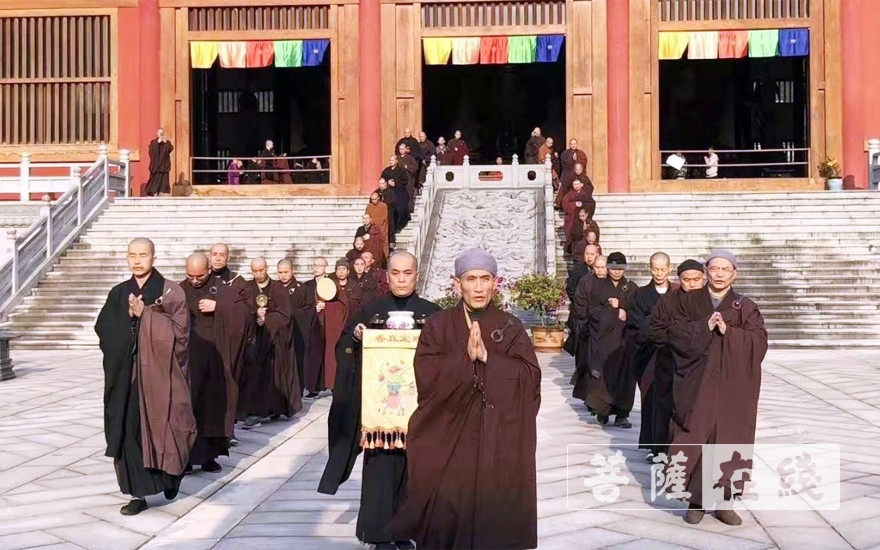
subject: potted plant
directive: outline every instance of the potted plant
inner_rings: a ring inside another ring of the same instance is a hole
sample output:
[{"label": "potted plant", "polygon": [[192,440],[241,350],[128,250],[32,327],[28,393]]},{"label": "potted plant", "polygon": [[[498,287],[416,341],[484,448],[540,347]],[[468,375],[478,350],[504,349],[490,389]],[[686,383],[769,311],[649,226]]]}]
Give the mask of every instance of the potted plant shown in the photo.
[{"label": "potted plant", "polygon": [[534,274],[522,277],[511,286],[510,292],[512,304],[521,309],[535,312],[540,320],[540,325],[531,326],[533,343],[537,351],[554,352],[561,351],[565,336],[564,327],[556,317],[556,311],[562,302],[564,295],[564,286],[561,280],[555,276]]},{"label": "potted plant", "polygon": [[829,156],[828,156],[818,165],[819,176],[825,179],[828,190],[833,191],[841,191],[843,188],[843,182],[841,175],[840,162]]}]

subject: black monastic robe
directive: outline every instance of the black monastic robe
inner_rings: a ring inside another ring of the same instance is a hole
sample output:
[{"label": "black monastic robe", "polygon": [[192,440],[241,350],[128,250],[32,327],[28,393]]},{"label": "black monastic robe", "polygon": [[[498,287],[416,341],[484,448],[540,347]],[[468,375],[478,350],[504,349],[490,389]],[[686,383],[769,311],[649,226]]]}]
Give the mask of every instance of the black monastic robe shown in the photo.
[{"label": "black monastic robe", "polygon": [[584,401],[589,392],[591,384],[599,383],[591,374],[588,366],[589,362],[590,336],[589,311],[590,307],[589,299],[593,285],[600,279],[593,273],[581,277],[572,298],[570,315],[572,320],[572,332],[575,336],[573,341],[575,362],[575,370],[570,381],[573,386],[572,397]]},{"label": "black monastic robe", "polygon": [[[438,306],[413,294],[407,298],[386,297],[364,306],[347,325],[340,336],[336,349],[337,361],[336,383],[328,420],[330,455],[318,489],[320,493],[335,494],[341,484],[348,480],[361,447],[362,352],[361,342],[354,339],[353,333],[358,324],[363,324],[369,328],[383,328],[370,322],[375,320],[385,323],[391,311],[412,311],[416,320],[430,316],[440,310]],[[360,512],[358,516],[356,532],[359,539],[367,543],[387,542],[394,540],[389,523],[398,506],[405,487],[406,455],[403,450],[365,450],[363,469]]]},{"label": "black monastic robe", "polygon": [[414,360],[419,404],[410,420],[407,438],[407,495],[393,523],[397,539],[414,539],[419,548],[533,548],[537,546],[536,443],[536,417],[540,404],[541,372],[531,339],[518,319],[490,305],[479,317],[482,337],[488,353],[488,363],[471,361],[466,351],[470,332],[464,306],[461,302],[457,307],[440,312],[429,319],[422,332]]},{"label": "black monastic robe", "polygon": [[149,170],[150,177],[144,188],[145,195],[154,196],[160,193],[171,193],[170,186],[171,154],[174,148],[170,141],[159,142],[158,138],[151,140],[148,148],[150,161]]},{"label": "black monastic robe", "polygon": [[323,312],[316,311],[317,299],[317,279],[313,278],[303,283],[295,290],[292,301],[293,313],[296,329],[303,343],[302,351],[296,353],[298,361],[302,356],[304,378],[301,385],[310,393],[318,393],[326,388],[324,380],[324,359],[325,353],[324,333],[322,320]]}]

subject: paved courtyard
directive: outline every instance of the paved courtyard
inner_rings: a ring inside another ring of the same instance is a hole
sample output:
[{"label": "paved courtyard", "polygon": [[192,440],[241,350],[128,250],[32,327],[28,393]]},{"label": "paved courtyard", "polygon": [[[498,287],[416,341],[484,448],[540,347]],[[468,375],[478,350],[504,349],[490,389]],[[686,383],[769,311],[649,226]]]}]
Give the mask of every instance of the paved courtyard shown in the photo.
[{"label": "paved courtyard", "polygon": [[[358,506],[359,473],[332,498],[315,492],[326,457],[326,422],[330,399],[320,399],[290,421],[267,424],[256,430],[238,432],[241,443],[222,461],[223,473],[188,475],[177,500],[167,503],[161,496],[149,498],[151,508],[137,517],[123,517],[118,510],[128,500],[119,494],[110,460],[103,457],[102,408],[102,372],[97,351],[17,352],[14,358],[19,379],[0,383],[0,549],[37,548],[125,549],[138,547],[187,549],[236,548],[357,549],[354,526]],[[567,445],[577,443],[622,447],[630,459],[623,467],[644,485],[649,465],[624,446],[638,441],[638,418],[634,430],[601,429],[572,398],[567,383],[574,366],[568,355],[541,355],[544,372],[538,442],[539,549],[587,550],[593,548],[638,549],[880,548],[880,351],[771,351],[765,363],[757,436],[758,443],[835,443],[841,445],[841,507],[835,511],[743,512],[743,526],[729,527],[708,516],[697,527],[684,524],[680,513],[651,508],[645,501],[643,488],[635,484],[623,487],[619,501],[589,510],[570,510],[567,495]]]}]

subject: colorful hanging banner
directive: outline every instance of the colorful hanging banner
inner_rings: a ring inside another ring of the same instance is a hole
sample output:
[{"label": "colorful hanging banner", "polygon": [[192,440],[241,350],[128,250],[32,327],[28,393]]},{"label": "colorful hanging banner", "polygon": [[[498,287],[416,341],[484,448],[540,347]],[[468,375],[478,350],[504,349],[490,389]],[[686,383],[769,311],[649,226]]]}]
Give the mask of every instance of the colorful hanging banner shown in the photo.
[{"label": "colorful hanging banner", "polygon": [[304,40],[302,45],[303,51],[303,66],[319,66],[323,63],[326,52],[329,46],[329,39],[317,39],[315,40]]},{"label": "colorful hanging banner", "polygon": [[688,59],[718,59],[718,43],[719,37],[717,31],[702,31],[700,32],[690,32],[688,39],[688,46],[687,51],[688,55]]},{"label": "colorful hanging banner", "polygon": [[562,51],[564,39],[564,35],[541,35],[537,37],[536,46],[536,62],[557,62]]},{"label": "colorful hanging banner", "polygon": [[508,39],[508,63],[534,63],[536,59],[537,36],[510,36]]},{"label": "colorful hanging banner", "polygon": [[778,38],[779,44],[779,55],[785,57],[808,56],[810,48],[809,39],[809,29],[780,29]]},{"label": "colorful hanging banner", "polygon": [[718,48],[718,57],[722,59],[742,58],[747,57],[749,40],[748,39],[748,31],[739,30],[735,31],[719,31]]},{"label": "colorful hanging banner", "polygon": [[220,62],[220,66],[224,68],[247,68],[247,42],[221,42],[219,45],[218,55]]},{"label": "colorful hanging banner", "polygon": [[190,42],[191,68],[196,69],[210,69],[218,57],[219,45],[217,42]]},{"label": "colorful hanging banner", "polygon": [[659,32],[659,60],[676,60],[681,59],[685,51],[688,47],[690,36],[688,32]]},{"label": "colorful hanging banner", "polygon": [[446,65],[451,57],[453,48],[453,42],[451,38],[423,38],[423,49],[426,65]]},{"label": "colorful hanging banner", "polygon": [[464,65],[475,64],[479,63],[481,38],[477,37],[461,37],[452,39],[453,48],[452,55],[453,65]]},{"label": "colorful hanging banner", "polygon": [[274,63],[276,67],[293,68],[302,66],[303,58],[303,40],[286,40],[284,41],[275,41],[273,45],[274,47]]},{"label": "colorful hanging banner", "polygon": [[270,41],[251,41],[247,43],[246,63],[248,68],[260,68],[272,65],[274,54],[274,44]]},{"label": "colorful hanging banner", "polygon": [[773,57],[777,55],[779,40],[779,31],[775,29],[769,30],[750,30],[748,35],[749,45],[749,57],[754,58],[760,58]]},{"label": "colorful hanging banner", "polygon": [[506,37],[484,37],[481,39],[480,54],[480,64],[504,64],[508,62],[508,41]]}]

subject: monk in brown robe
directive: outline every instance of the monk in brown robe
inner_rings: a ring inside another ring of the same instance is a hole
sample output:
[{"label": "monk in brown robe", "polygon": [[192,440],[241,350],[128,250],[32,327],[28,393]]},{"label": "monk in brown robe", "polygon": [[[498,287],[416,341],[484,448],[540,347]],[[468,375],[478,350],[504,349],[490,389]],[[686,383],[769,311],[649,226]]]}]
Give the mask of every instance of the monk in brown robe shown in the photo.
[{"label": "monk in brown robe", "polygon": [[453,165],[464,165],[464,157],[468,156],[470,152],[469,148],[465,141],[462,138],[462,133],[460,130],[456,130],[454,134],[454,138],[448,142],[446,152],[444,159],[444,164]]},{"label": "monk in brown robe", "polygon": [[375,277],[367,273],[365,269],[366,264],[363,258],[358,258],[351,263],[354,272],[350,279],[360,288],[361,298],[361,307],[365,306],[382,297],[384,295],[380,292],[378,283]]},{"label": "monk in brown robe", "polygon": [[370,216],[372,223],[377,226],[381,235],[383,246],[383,256],[387,258],[389,253],[388,212],[388,206],[380,200],[379,194],[375,192],[371,194],[369,203],[366,208],[365,214]]},{"label": "monk in brown robe", "polygon": [[209,249],[209,258],[213,278],[212,285],[216,286],[221,283],[225,283],[230,281],[238,275],[228,268],[228,264],[230,253],[228,246],[223,243],[216,243]]},{"label": "monk in brown robe", "polygon": [[395,204],[394,189],[389,186],[385,179],[380,177],[378,180],[378,187],[373,193],[377,194],[381,202],[385,204],[387,208],[387,221],[386,234],[388,238],[388,244],[389,248],[393,248],[396,240],[395,219]]},{"label": "monk in brown robe", "polygon": [[193,416],[187,366],[187,348],[189,337],[189,319],[183,290],[175,283],[167,280],[154,268],[155,246],[148,238],[137,238],[129,243],[127,258],[132,277],[112,288],[96,322],[95,328],[103,354],[104,386],[104,428],[107,447],[105,455],[112,458],[121,492],[134,498],[120,510],[123,515],[136,515],[148,508],[145,496],[162,492],[169,501],[176,497],[196,434],[196,422]]},{"label": "monk in brown robe", "polygon": [[239,385],[241,394],[239,411],[247,416],[243,428],[251,429],[261,426],[263,422],[279,419],[282,415],[291,419],[302,407],[301,396],[295,365],[291,363],[292,355],[290,349],[292,343],[291,324],[291,303],[288,293],[279,282],[269,278],[267,262],[264,258],[256,258],[251,263],[253,279],[246,284],[253,315],[256,325],[253,340],[246,350],[247,362]]},{"label": "monk in brown robe", "polygon": [[596,202],[593,196],[595,191],[594,186],[591,180],[584,171],[584,167],[580,164],[576,164],[573,171],[560,179],[560,186],[557,191],[554,203],[558,207],[562,207],[562,200],[565,196],[573,187],[574,181],[581,181],[586,198],[584,207],[588,209],[591,217],[595,214],[596,206]]},{"label": "monk in brown robe", "polygon": [[186,259],[186,279],[180,284],[185,294],[190,318],[189,360],[193,410],[195,415],[198,432],[186,471],[191,471],[193,465],[200,465],[202,470],[208,472],[218,472],[222,469],[215,459],[220,456],[228,456],[229,442],[234,435],[233,429],[238,398],[238,388],[233,375],[233,365],[224,359],[223,346],[229,346],[237,350],[243,349],[250,332],[248,324],[249,318],[245,300],[240,300],[232,285],[213,286],[209,283],[212,277],[207,256],[197,252]]},{"label": "monk in brown robe", "polygon": [[379,294],[383,296],[387,295],[389,292],[389,285],[387,277],[387,271],[377,266],[372,253],[366,250],[361,256],[364,261],[365,265],[364,271],[365,275],[373,277],[376,283]]},{"label": "monk in brown robe", "polygon": [[325,350],[323,324],[324,310],[326,305],[324,301],[319,299],[317,295],[317,282],[326,277],[328,262],[324,257],[317,257],[312,266],[313,278],[303,282],[293,295],[293,314],[295,321],[295,326],[304,344],[303,353],[303,387],[307,393],[305,397],[309,399],[315,399],[326,388],[324,380],[324,360]]},{"label": "monk in brown robe", "polygon": [[414,539],[418,548],[533,548],[537,547],[536,446],[536,417],[540,404],[541,373],[531,339],[518,319],[496,308],[491,302],[496,288],[497,262],[489,253],[478,248],[463,252],[455,261],[455,285],[463,297],[457,307],[437,313],[427,319],[417,348],[414,362],[419,403],[410,420],[407,443],[407,495],[394,520],[395,539]]},{"label": "monk in brown robe", "polygon": [[626,259],[621,252],[613,252],[608,257],[608,277],[596,282],[591,288],[589,298],[589,373],[597,382],[591,384],[585,400],[588,407],[596,411],[597,421],[603,426],[607,424],[611,414],[616,415],[614,426],[621,428],[632,428],[628,417],[633,407],[635,395],[635,380],[632,370],[632,365],[626,353],[627,333],[627,305],[637,285],[625,277]]},{"label": "monk in brown robe", "polygon": [[347,252],[345,257],[347,261],[352,262],[356,259],[360,258],[366,248],[366,242],[363,236],[357,236],[354,240],[352,249]]},{"label": "monk in brown robe", "polygon": [[656,360],[658,353],[658,345],[649,337],[650,317],[663,297],[677,289],[678,285],[669,281],[669,276],[671,268],[669,256],[662,252],[657,252],[651,256],[649,263],[652,280],[649,284],[637,289],[633,294],[627,306],[627,324],[629,335],[628,352],[641,397],[639,448],[650,450],[647,460],[653,459],[653,449],[658,445],[665,443],[663,434],[657,434],[663,439],[655,440],[654,420],[655,398]]},{"label": "monk in brown robe", "polygon": [[564,222],[564,231],[566,235],[569,235],[573,226],[578,219],[579,211],[584,208],[587,203],[587,196],[584,190],[582,181],[575,180],[571,189],[564,197],[562,203],[562,208],[566,215]]},{"label": "monk in brown robe", "polygon": [[[754,444],[758,403],[761,383],[761,365],[768,348],[768,336],[761,313],[752,300],[737,293],[731,286],[737,275],[737,259],[729,250],[715,250],[707,257],[708,284],[706,288],[679,294],[672,324],[668,332],[668,344],[672,350],[675,363],[675,376],[673,384],[675,407],[669,456],[682,452],[688,458],[685,463],[686,491],[691,494],[685,520],[692,525],[700,522],[711,503],[703,501],[702,470],[702,444]],[[740,525],[743,521],[732,508],[731,479],[717,480],[724,490],[724,499],[717,504],[716,518],[727,525]]]},{"label": "monk in brown robe", "polygon": [[171,193],[170,182],[171,160],[171,154],[174,149],[172,144],[168,139],[163,129],[159,128],[157,132],[157,137],[150,142],[148,149],[150,162],[149,167],[150,178],[144,187],[144,193],[148,196],[167,195]]},{"label": "monk in brown robe", "polygon": [[[598,248],[598,237],[600,234],[600,229],[597,223],[591,217],[587,208],[579,208],[576,213],[576,218],[573,222],[567,236],[565,251],[570,253],[576,258],[581,255],[584,247],[588,244],[595,244]],[[596,239],[592,242],[586,242],[587,233],[594,232]]]},{"label": "monk in brown robe", "polygon": [[337,366],[336,355],[336,346],[343,330],[350,317],[359,309],[362,298],[360,287],[349,278],[350,270],[348,262],[344,260],[337,260],[333,279],[336,284],[336,294],[334,298],[325,302],[325,306],[322,317],[324,351],[323,366],[325,388],[332,390],[335,383]]},{"label": "monk in brown robe", "polygon": [[364,224],[356,230],[355,238],[362,237],[365,242],[364,251],[369,251],[373,256],[375,262],[380,265],[384,265],[386,245],[383,240],[382,233],[379,225],[374,222],[369,214],[364,214],[362,218]]},{"label": "monk in brown robe", "polygon": [[576,165],[581,165],[582,170],[586,170],[588,163],[588,159],[586,153],[578,148],[578,143],[576,139],[569,139],[569,148],[560,153],[560,160],[561,170],[560,179],[563,181],[574,177]]},{"label": "monk in brown robe", "polygon": [[296,291],[301,285],[294,273],[294,268],[292,260],[288,259],[283,259],[277,263],[276,269],[278,280],[290,298],[291,306],[291,310],[292,356],[292,360],[297,372],[297,380],[300,386],[298,392],[302,396],[304,373],[304,361],[303,357],[304,343],[301,337],[301,333],[296,326],[297,318],[295,312],[295,301],[294,296]]},{"label": "monk in brown robe", "polygon": [[675,364],[671,348],[667,345],[669,329],[674,321],[674,309],[678,299],[678,293],[689,292],[701,289],[705,286],[705,273],[703,263],[690,259],[679,265],[677,270],[680,286],[664,295],[652,312],[649,320],[648,339],[655,343],[656,351],[654,357],[654,380],[652,385],[653,399],[651,414],[650,439],[653,443],[648,455],[668,454],[668,447],[670,440],[670,423],[673,418],[674,405],[673,398],[673,384],[675,369]]},{"label": "monk in brown robe", "polygon": [[[596,254],[592,265],[593,273],[581,277],[571,300],[571,315],[574,319],[572,330],[578,340],[574,343],[575,371],[570,381],[573,386],[572,396],[584,402],[591,389],[591,385],[599,384],[598,380],[591,375],[589,367],[590,353],[590,328],[589,317],[590,303],[589,299],[592,288],[598,280],[606,279],[608,272],[606,256]],[[595,253],[595,247],[588,246],[586,254]]]}]

